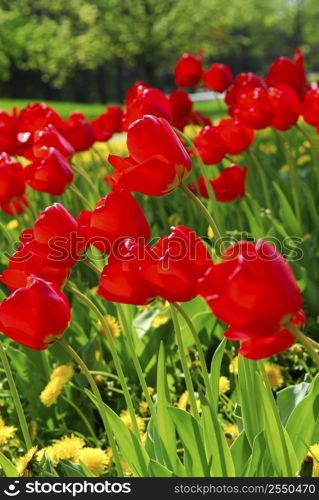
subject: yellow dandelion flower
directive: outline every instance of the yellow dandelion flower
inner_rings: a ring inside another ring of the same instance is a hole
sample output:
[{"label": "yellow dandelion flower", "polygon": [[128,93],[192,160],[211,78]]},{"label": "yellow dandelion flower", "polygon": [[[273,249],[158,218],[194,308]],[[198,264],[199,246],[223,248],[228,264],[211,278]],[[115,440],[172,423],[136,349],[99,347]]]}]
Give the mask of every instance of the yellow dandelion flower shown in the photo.
[{"label": "yellow dandelion flower", "polygon": [[12,230],[14,230],[18,228],[19,226],[19,221],[17,219],[13,219],[7,223],[7,229]]},{"label": "yellow dandelion flower", "polygon": [[207,232],[207,234],[208,238],[213,239],[214,237],[214,233],[212,228],[210,227],[212,226],[209,226]]},{"label": "yellow dandelion flower", "polygon": [[270,385],[273,389],[277,389],[283,385],[284,381],[282,374],[282,367],[274,363],[272,363],[266,362],[264,366]]},{"label": "yellow dandelion flower", "polygon": [[99,448],[87,447],[80,449],[77,455],[76,459],[76,463],[82,462],[96,477],[103,473],[108,466],[110,462],[110,458],[107,452]]},{"label": "yellow dandelion flower", "polygon": [[153,319],[151,325],[153,328],[157,328],[161,326],[162,325],[167,323],[170,317],[162,313],[160,313]]},{"label": "yellow dandelion flower", "polygon": [[312,477],[319,477],[319,444],[315,444],[311,446],[307,455],[307,457],[311,457],[313,460]]},{"label": "yellow dandelion flower", "polygon": [[305,154],[305,155],[300,156],[297,160],[296,162],[298,166],[301,166],[307,163],[311,160],[311,157],[309,155]]},{"label": "yellow dandelion flower", "polygon": [[49,382],[43,390],[40,395],[40,399],[43,404],[48,407],[55,403],[58,397],[61,393],[64,387],[70,380],[74,374],[74,365],[71,363],[59,366],[53,370]]},{"label": "yellow dandelion flower", "polygon": [[311,145],[309,141],[304,141],[303,144],[304,148],[311,148]]},{"label": "yellow dandelion flower", "polygon": [[[120,417],[121,419],[128,428],[133,431],[133,426],[129,410],[122,410],[121,414],[120,412]],[[142,417],[136,415],[136,419],[138,428],[140,432],[143,432],[145,429],[145,423]]]},{"label": "yellow dandelion flower", "polygon": [[21,457],[18,458],[17,463],[17,470],[20,476],[29,476],[34,462],[36,462],[36,457],[38,448],[37,446],[33,446],[28,450],[26,454]]},{"label": "yellow dandelion flower", "polygon": [[181,220],[180,216],[178,214],[174,213],[175,214],[171,214],[168,218],[168,224],[171,226],[176,226],[180,224]]},{"label": "yellow dandelion flower", "polygon": [[73,376],[74,374],[74,364],[72,363],[68,363],[68,364],[57,366],[53,371],[50,378],[51,380],[57,377],[58,377],[68,382]]},{"label": "yellow dandelion flower", "polygon": [[52,447],[52,456],[54,456],[54,459],[58,461],[60,460],[67,459],[71,460],[77,457],[80,450],[85,446],[85,442],[82,438],[72,435],[70,437],[66,436],[61,439],[55,443]]},{"label": "yellow dandelion flower", "polygon": [[105,318],[107,324],[110,330],[113,337],[114,338],[116,338],[120,336],[121,330],[120,325],[118,321],[114,316],[110,315],[106,315]]},{"label": "yellow dandelion flower", "polygon": [[1,416],[0,418],[0,443],[1,445],[6,443],[7,441],[13,437],[17,429],[13,426],[9,426],[5,425],[5,422]]},{"label": "yellow dandelion flower", "polygon": [[155,393],[155,389],[153,387],[149,386],[148,385],[147,389],[150,396],[151,396]]},{"label": "yellow dandelion flower", "polygon": [[58,397],[61,393],[64,386],[64,381],[58,378],[49,381],[47,385],[43,390],[40,395],[40,400],[46,407],[50,407],[51,405],[55,403]]},{"label": "yellow dandelion flower", "polygon": [[121,464],[124,476],[125,477],[132,477],[133,475],[133,474],[132,470],[128,464],[125,460],[121,460]]},{"label": "yellow dandelion flower", "polygon": [[225,376],[221,376],[219,379],[219,395],[224,394],[230,390],[230,380],[226,377]]},{"label": "yellow dandelion flower", "polygon": [[98,287],[99,286],[96,286],[92,288],[91,287],[90,291],[93,296],[97,295]]},{"label": "yellow dandelion flower", "polygon": [[149,407],[147,402],[145,401],[140,401],[139,405],[139,409],[140,413],[144,416],[148,414],[149,412]]},{"label": "yellow dandelion flower", "polygon": [[180,397],[177,403],[177,408],[184,410],[186,410],[189,399],[188,396],[188,391],[185,391]]},{"label": "yellow dandelion flower", "polygon": [[238,356],[234,357],[229,365],[229,372],[235,375],[239,374],[238,373]]}]

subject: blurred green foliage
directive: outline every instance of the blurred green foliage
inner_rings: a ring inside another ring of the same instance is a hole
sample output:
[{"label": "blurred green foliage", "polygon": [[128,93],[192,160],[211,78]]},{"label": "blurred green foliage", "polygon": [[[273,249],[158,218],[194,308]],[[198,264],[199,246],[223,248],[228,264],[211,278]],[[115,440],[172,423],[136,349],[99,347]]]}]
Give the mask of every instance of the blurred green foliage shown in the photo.
[{"label": "blurred green foliage", "polygon": [[304,51],[309,68],[318,70],[319,59],[318,52],[317,22],[319,17],[319,3],[315,0],[268,0],[264,3],[257,0],[229,0],[225,2],[217,0],[130,0],[57,0],[0,0],[0,78],[2,95],[13,97],[38,97],[88,101],[97,100],[103,101],[121,98],[126,88],[137,78],[143,78],[150,83],[166,88],[172,85],[171,71],[175,61],[185,51],[196,52],[203,47],[206,61],[222,60],[230,64],[235,71],[264,71],[273,58],[283,54],[290,56],[295,47],[301,46]]}]

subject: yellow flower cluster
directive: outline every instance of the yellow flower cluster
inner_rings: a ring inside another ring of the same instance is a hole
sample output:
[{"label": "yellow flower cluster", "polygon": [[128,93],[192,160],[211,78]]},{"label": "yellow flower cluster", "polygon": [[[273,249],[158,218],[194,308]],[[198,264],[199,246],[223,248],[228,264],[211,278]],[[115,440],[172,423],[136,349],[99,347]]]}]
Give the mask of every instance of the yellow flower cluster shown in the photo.
[{"label": "yellow flower cluster", "polygon": [[111,463],[111,457],[109,452],[100,448],[86,447],[84,439],[77,436],[72,435],[70,436],[65,436],[50,446],[42,449],[38,452],[36,457],[39,462],[45,453],[51,461],[58,463],[61,460],[69,460],[78,464],[82,463],[89,469],[91,473],[97,476],[103,473],[107,467],[109,467]]},{"label": "yellow flower cluster", "polygon": [[[177,403],[177,408],[187,411],[192,414],[193,412],[191,407],[190,409],[190,402],[189,397],[187,389],[180,397]],[[199,399],[196,399],[196,403],[197,409],[199,413],[202,411],[201,406],[201,404]]]},{"label": "yellow flower cluster", "polygon": [[40,399],[43,404],[48,407],[55,403],[58,397],[61,393],[64,387],[70,380],[74,374],[74,365],[71,363],[59,366],[52,372],[49,383],[47,385],[43,390],[40,395]]},{"label": "yellow flower cluster", "polygon": [[170,318],[166,315],[162,313],[159,313],[157,316],[156,315],[152,321],[151,325],[153,328],[157,328],[161,326],[166,323],[169,319]]},{"label": "yellow flower cluster", "polygon": [[319,477],[319,444],[315,444],[310,447],[309,452],[307,455],[307,457],[311,457],[313,460],[312,473],[312,477]]},{"label": "yellow flower cluster", "polygon": [[[114,338],[115,338],[119,337],[121,333],[121,329],[118,321],[114,316],[107,314],[109,315],[105,315],[104,318],[109,329],[113,337]],[[100,321],[98,323],[98,327],[101,332],[102,330],[102,325]]]},{"label": "yellow flower cluster", "polygon": [[223,376],[220,376],[219,381],[219,395],[224,394],[230,390],[230,381],[227,377]]},{"label": "yellow flower cluster", "polygon": [[13,426],[9,426],[5,425],[5,422],[3,418],[1,416],[0,419],[0,443],[1,445],[6,443],[9,439],[13,437],[17,429]]},{"label": "yellow flower cluster", "polygon": [[266,362],[264,366],[270,385],[273,389],[277,389],[281,387],[283,385],[284,381],[282,374],[282,367],[274,363]]},{"label": "yellow flower cluster", "polygon": [[[127,410],[122,410],[121,414],[120,412],[120,417],[121,419],[128,428],[132,431],[134,430],[132,420],[130,415],[129,410],[125,409]],[[142,417],[136,415],[136,419],[138,428],[141,434],[142,433],[143,433],[145,429],[145,423]]]}]

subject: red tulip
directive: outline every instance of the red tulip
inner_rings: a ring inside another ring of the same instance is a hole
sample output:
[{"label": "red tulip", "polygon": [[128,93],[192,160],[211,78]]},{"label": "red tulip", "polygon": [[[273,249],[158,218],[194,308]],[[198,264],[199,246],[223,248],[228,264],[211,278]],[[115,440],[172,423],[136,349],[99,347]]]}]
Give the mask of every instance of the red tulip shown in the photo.
[{"label": "red tulip", "polygon": [[33,254],[33,256],[29,250],[30,246],[24,246],[24,249],[16,252],[9,260],[8,269],[4,270],[0,276],[0,280],[5,284],[10,291],[13,291],[19,288],[26,287],[29,275],[35,275],[44,280],[55,284],[61,287],[67,279],[70,273],[70,268],[58,268],[46,266],[46,262],[37,255]]},{"label": "red tulip", "polygon": [[287,329],[296,318],[302,305],[301,295],[293,275],[287,263],[271,244],[260,240],[255,244],[248,242],[240,242],[227,249],[223,254],[221,262],[210,269],[198,282],[198,292],[205,298],[215,315],[222,321],[229,325],[225,335],[229,339],[242,341],[242,345],[238,352],[251,359],[260,359],[282,351],[290,346],[295,341],[295,337]]},{"label": "red tulip", "polygon": [[174,71],[175,81],[176,85],[184,87],[193,87],[197,85],[201,79],[203,70],[202,67],[201,53],[197,56],[188,53],[184,53],[177,63],[173,71]]},{"label": "red tulip", "polygon": [[151,253],[151,249],[145,245],[139,245],[136,241],[128,239],[124,241],[121,247],[121,258],[119,258],[119,247],[116,252],[116,255],[112,254],[109,256],[108,263],[104,268],[101,274],[98,294],[103,298],[110,301],[130,304],[143,305],[149,303],[155,296],[153,292],[141,275],[141,271],[142,267],[147,261],[152,259]]},{"label": "red tulip", "polygon": [[294,60],[292,61],[286,57],[280,57],[276,59],[269,69],[267,79],[266,77],[266,82],[269,87],[277,87],[278,84],[285,84],[293,88],[299,96],[302,96],[305,91],[308,87],[306,80],[302,54],[300,49],[296,49],[294,55]]},{"label": "red tulip", "polygon": [[231,118],[226,118],[221,120],[218,126],[220,130],[220,134],[226,145],[229,154],[238,154],[246,150],[252,143],[254,139],[254,132],[252,128],[247,127],[241,122],[237,119]]},{"label": "red tulip", "polygon": [[116,105],[112,105],[107,107],[105,112],[96,118],[90,121],[90,123],[95,133],[96,140],[104,142],[110,139],[114,133],[122,131],[122,125],[123,111],[121,107]]},{"label": "red tulip", "polygon": [[172,112],[169,100],[168,99],[163,92],[155,88],[147,88],[139,86],[137,89],[135,98],[130,98],[126,106],[126,111],[124,112],[122,124],[123,130],[128,130],[128,127],[135,121],[142,118],[146,115],[151,115],[164,118],[171,122],[172,118]]},{"label": "red tulip", "polygon": [[236,107],[234,114],[242,121],[244,125],[253,129],[262,129],[271,125],[274,115],[274,109],[272,101],[267,91],[259,87],[253,89],[241,92],[237,97]]},{"label": "red tulip", "polygon": [[138,120],[131,125],[128,131],[127,138],[127,144],[130,155],[127,159],[113,155],[109,155],[109,161],[117,170],[113,179],[117,188],[123,188],[130,191],[135,191],[154,196],[161,196],[169,193],[177,189],[181,182],[188,176],[192,166],[191,160],[187,152],[179,138],[165,119],[147,115],[143,119]]},{"label": "red tulip", "polygon": [[133,85],[126,91],[125,95],[125,99],[124,103],[126,107],[130,105],[145,89],[149,89],[152,87],[146,83],[142,81],[135,81]]},{"label": "red tulip", "polygon": [[128,191],[120,190],[108,194],[97,203],[96,207],[92,212],[88,211],[82,212],[78,218],[78,222],[87,238],[88,241],[104,253],[109,254],[113,244],[118,245],[124,239],[130,238],[137,239],[141,242],[147,243],[151,235],[150,228],[142,210],[132,194]]},{"label": "red tulip", "polygon": [[20,198],[24,195],[25,191],[25,182],[23,176],[23,169],[20,163],[13,161],[8,154],[4,153],[0,153],[0,204],[5,204],[11,202],[13,199]]},{"label": "red tulip", "polygon": [[4,152],[10,155],[16,154],[17,150],[17,135],[18,131],[17,128],[16,119],[4,111],[0,110],[0,152]]},{"label": "red tulip", "polygon": [[319,124],[319,88],[310,90],[306,93],[302,105],[302,114],[305,121],[309,124],[315,126]]},{"label": "red tulip", "polygon": [[85,119],[83,113],[79,112],[75,112],[70,114],[67,120],[63,124],[61,131],[65,137],[77,152],[81,151],[85,151],[89,149],[94,143],[96,139],[94,131],[92,127]]},{"label": "red tulip", "polygon": [[234,115],[234,111],[236,107],[238,97],[242,92],[246,92],[253,89],[258,88],[262,88],[265,90],[267,90],[266,82],[259,76],[251,72],[247,73],[242,73],[236,76],[233,84],[227,92],[225,97],[225,101],[229,109],[229,113],[232,117]]},{"label": "red tulip", "polygon": [[212,264],[211,257],[202,242],[193,231],[184,226],[171,227],[171,234],[161,239],[157,244],[154,249],[159,258],[155,259],[149,259],[142,267],[140,273],[145,280],[155,296],[157,295],[171,302],[180,301],[188,301],[192,299],[196,296],[196,282]]},{"label": "red tulip", "polygon": [[70,306],[66,297],[56,285],[47,282],[35,276],[31,276],[28,281],[26,286],[17,290],[10,296],[2,301],[0,305],[0,330],[7,336],[19,343],[36,350],[43,350],[51,345],[62,336],[70,321]]},{"label": "red tulip", "polygon": [[188,115],[191,113],[192,107],[192,102],[187,92],[183,89],[176,89],[170,94],[169,100],[172,111],[173,116],[172,123],[173,126],[181,130],[186,126],[189,121]]},{"label": "red tulip", "polygon": [[61,195],[73,180],[73,174],[70,165],[63,155],[59,151],[52,147],[51,148],[43,147],[35,150],[39,158],[34,159],[32,163],[26,166],[24,170],[25,181],[35,190],[55,195]]},{"label": "red tulip", "polygon": [[272,121],[272,126],[277,129],[283,131],[287,130],[297,123],[297,121],[301,112],[301,104],[297,94],[292,88],[286,85],[282,84],[277,87],[271,87],[269,90],[269,94],[273,104],[274,114]]},{"label": "red tulip", "polygon": [[[209,181],[212,187],[217,201],[222,202],[228,202],[236,200],[237,198],[245,196],[245,181],[247,173],[247,167],[240,168],[238,165],[235,164],[223,169],[218,177]],[[188,187],[196,194],[199,194],[203,197],[208,199],[209,196],[204,178],[200,177],[196,182]]]},{"label": "red tulip", "polygon": [[212,165],[221,162],[224,157],[227,153],[227,148],[225,143],[220,133],[220,128],[215,126],[205,126],[200,132],[194,139],[194,144],[199,153],[204,164],[208,165]]},{"label": "red tulip", "polygon": [[28,202],[26,198],[23,196],[18,199],[11,200],[10,202],[2,203],[0,203],[0,206],[2,210],[6,213],[11,216],[21,214],[24,210],[24,208],[28,206]]},{"label": "red tulip", "polygon": [[73,155],[75,151],[71,144],[65,139],[53,125],[50,124],[45,127],[36,131],[34,135],[33,148],[33,153],[31,156],[23,155],[32,160],[36,157],[42,156],[42,147],[50,148],[54,148],[65,157],[67,158]]},{"label": "red tulip", "polygon": [[203,76],[204,86],[213,90],[221,93],[225,91],[231,84],[233,80],[233,75],[231,69],[228,65],[217,63],[211,65],[210,69],[204,72]]},{"label": "red tulip", "polygon": [[19,126],[19,131],[22,133],[27,133],[34,134],[38,130],[43,128],[50,124],[54,125],[59,131],[63,126],[63,122],[61,118],[56,111],[54,111],[51,107],[44,103],[31,103],[21,110],[18,120]]},{"label": "red tulip", "polygon": [[61,204],[56,203],[51,206],[47,207],[38,217],[32,229],[25,230],[20,237],[21,244],[18,250],[19,254],[15,256],[15,260],[27,263],[23,266],[28,272],[37,269],[37,263],[31,259],[37,259],[41,262],[40,269],[44,268],[69,268],[78,262],[86,246],[86,240],[78,223]]}]

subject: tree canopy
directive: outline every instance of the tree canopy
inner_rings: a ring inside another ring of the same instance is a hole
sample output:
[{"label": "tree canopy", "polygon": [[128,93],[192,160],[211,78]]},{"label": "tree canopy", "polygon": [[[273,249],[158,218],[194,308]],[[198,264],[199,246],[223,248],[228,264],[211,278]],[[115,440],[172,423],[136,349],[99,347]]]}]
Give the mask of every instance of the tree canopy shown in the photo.
[{"label": "tree canopy", "polygon": [[169,88],[172,84],[171,70],[178,57],[185,51],[196,52],[203,48],[206,62],[225,61],[236,70],[252,70],[262,72],[272,59],[284,54],[290,56],[295,46],[301,46],[311,67],[315,69],[319,62],[317,28],[319,6],[317,0],[244,0],[229,0],[225,3],[218,0],[112,0],[32,0],[0,0],[0,89],[4,95],[17,94],[21,97],[37,94],[46,97],[68,98],[84,100],[96,100],[119,99],[129,84],[136,78],[144,79],[163,88]]}]

